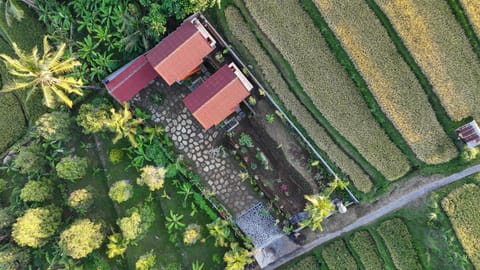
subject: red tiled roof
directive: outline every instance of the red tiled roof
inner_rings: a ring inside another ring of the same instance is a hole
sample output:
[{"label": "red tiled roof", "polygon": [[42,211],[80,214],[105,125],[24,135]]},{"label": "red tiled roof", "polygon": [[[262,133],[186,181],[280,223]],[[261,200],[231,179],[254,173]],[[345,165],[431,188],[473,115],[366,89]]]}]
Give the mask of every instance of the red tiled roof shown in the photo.
[{"label": "red tiled roof", "polygon": [[144,55],[141,55],[124,66],[106,78],[104,82],[109,92],[118,102],[123,103],[130,99],[146,86],[150,82],[158,76],[156,72],[149,63]]},{"label": "red tiled roof", "polygon": [[462,126],[456,130],[458,136],[470,147],[475,147],[479,145],[480,145],[480,130],[475,120]]},{"label": "red tiled roof", "polygon": [[197,120],[204,128],[206,130],[213,126],[218,124],[235,111],[238,107],[240,102],[249,96],[249,92],[231,69],[226,64],[215,73],[184,99],[183,101],[186,106],[192,113]]},{"label": "red tiled roof", "polygon": [[209,54],[214,49],[193,24],[189,21],[186,21],[172,33],[165,38],[157,45],[149,51],[146,57],[158,74],[166,81],[168,85],[172,85],[175,81],[184,79],[196,68],[203,62],[203,58]]}]

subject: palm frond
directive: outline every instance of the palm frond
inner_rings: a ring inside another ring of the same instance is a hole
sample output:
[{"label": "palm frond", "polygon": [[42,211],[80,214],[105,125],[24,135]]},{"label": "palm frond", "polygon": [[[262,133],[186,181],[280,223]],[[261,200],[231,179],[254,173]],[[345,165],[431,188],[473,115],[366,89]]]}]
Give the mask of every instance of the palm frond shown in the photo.
[{"label": "palm frond", "polygon": [[50,88],[53,92],[58,97],[61,102],[66,104],[69,108],[72,108],[73,104],[73,101],[60,89],[55,85],[51,85]]}]

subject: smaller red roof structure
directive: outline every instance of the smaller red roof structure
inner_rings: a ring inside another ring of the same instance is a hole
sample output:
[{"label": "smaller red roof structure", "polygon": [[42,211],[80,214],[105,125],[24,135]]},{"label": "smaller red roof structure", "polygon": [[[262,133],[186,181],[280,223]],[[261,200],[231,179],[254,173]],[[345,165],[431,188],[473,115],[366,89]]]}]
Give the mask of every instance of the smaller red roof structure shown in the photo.
[{"label": "smaller red roof structure", "polygon": [[147,60],[146,55],[141,55],[104,79],[103,81],[109,92],[118,102],[123,103],[129,100],[158,76],[158,75]]},{"label": "smaller red roof structure", "polygon": [[147,59],[159,75],[166,81],[169,86],[178,81],[183,80],[187,77],[202,64],[204,57],[214,50],[216,41],[196,17],[187,20],[179,27],[148,52]]},{"label": "smaller red roof structure", "polygon": [[185,105],[206,131],[213,126],[218,124],[235,111],[244,99],[249,96],[249,91],[254,87],[247,79],[234,63],[223,66],[183,100]]},{"label": "smaller red roof structure", "polygon": [[466,124],[457,129],[456,132],[460,139],[466,143],[469,148],[472,148],[477,146],[480,145],[480,129],[478,125],[474,119],[473,121]]}]

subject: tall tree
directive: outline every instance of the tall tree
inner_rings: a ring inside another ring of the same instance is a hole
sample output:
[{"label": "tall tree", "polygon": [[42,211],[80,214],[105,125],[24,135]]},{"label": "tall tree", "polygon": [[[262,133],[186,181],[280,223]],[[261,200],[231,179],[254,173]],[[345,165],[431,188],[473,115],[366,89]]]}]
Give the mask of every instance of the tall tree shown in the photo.
[{"label": "tall tree", "polygon": [[65,51],[65,44],[61,44],[57,50],[53,50],[45,36],[43,42],[43,55],[39,56],[38,48],[34,47],[31,54],[27,54],[20,50],[17,45],[13,42],[13,49],[18,58],[16,59],[4,54],[0,54],[0,58],[4,61],[10,74],[13,78],[9,83],[3,87],[2,91],[6,92],[27,89],[27,101],[35,91],[41,90],[43,94],[43,100],[45,105],[50,108],[55,108],[60,103],[64,103],[70,108],[74,105],[68,94],[72,93],[80,96],[84,95],[81,90],[82,81],[76,79],[70,74],[76,66],[80,66],[80,62],[76,61],[74,58],[70,57],[62,61]]}]

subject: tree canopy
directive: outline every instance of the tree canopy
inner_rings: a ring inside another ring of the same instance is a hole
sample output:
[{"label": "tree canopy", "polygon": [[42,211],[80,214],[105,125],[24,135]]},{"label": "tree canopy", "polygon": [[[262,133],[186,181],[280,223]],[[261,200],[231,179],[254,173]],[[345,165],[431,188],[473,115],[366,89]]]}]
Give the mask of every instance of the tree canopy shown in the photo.
[{"label": "tree canopy", "polygon": [[70,138],[71,130],[70,131],[72,121],[68,113],[64,112],[55,111],[53,112],[44,114],[35,122],[36,126],[37,133],[46,140],[51,141],[57,140],[62,141],[66,140]]},{"label": "tree canopy", "polygon": [[37,144],[31,143],[30,145],[21,147],[19,148],[18,153],[14,160],[14,167],[20,170],[21,174],[34,174],[39,173],[43,171],[47,161],[44,157],[43,150],[41,146]]},{"label": "tree canopy", "polygon": [[69,256],[75,259],[79,259],[84,257],[91,253],[94,250],[99,248],[104,240],[104,236],[101,224],[95,223],[88,219],[79,219],[74,222],[71,226],[61,233],[60,238],[59,245],[62,250]]},{"label": "tree canopy", "polygon": [[74,181],[82,178],[86,175],[88,166],[88,162],[87,158],[83,158],[73,155],[62,158],[56,166],[56,170],[59,177],[67,180]]},{"label": "tree canopy", "polygon": [[86,188],[82,188],[71,192],[68,198],[68,205],[76,210],[81,213],[84,213],[92,206],[93,202],[93,195],[91,191]]},{"label": "tree canopy", "polygon": [[162,188],[163,187],[166,171],[166,169],[162,167],[156,167],[148,165],[141,169],[141,174],[139,178],[137,178],[137,184],[142,185],[147,185],[151,191],[154,191]]},{"label": "tree canopy", "polygon": [[114,201],[118,203],[121,203],[127,201],[133,194],[133,187],[128,180],[122,180],[116,182],[112,184],[108,193],[110,198]]},{"label": "tree canopy", "polygon": [[27,210],[23,216],[19,217],[13,225],[12,232],[12,236],[16,243],[21,246],[27,246],[35,248],[39,247],[45,244],[48,240],[56,231],[61,221],[61,211],[58,207],[48,206],[50,207],[32,208]]},{"label": "tree canopy", "polygon": [[53,193],[53,188],[51,183],[45,179],[35,181],[30,181],[21,189],[20,198],[25,202],[43,202],[51,198]]}]

